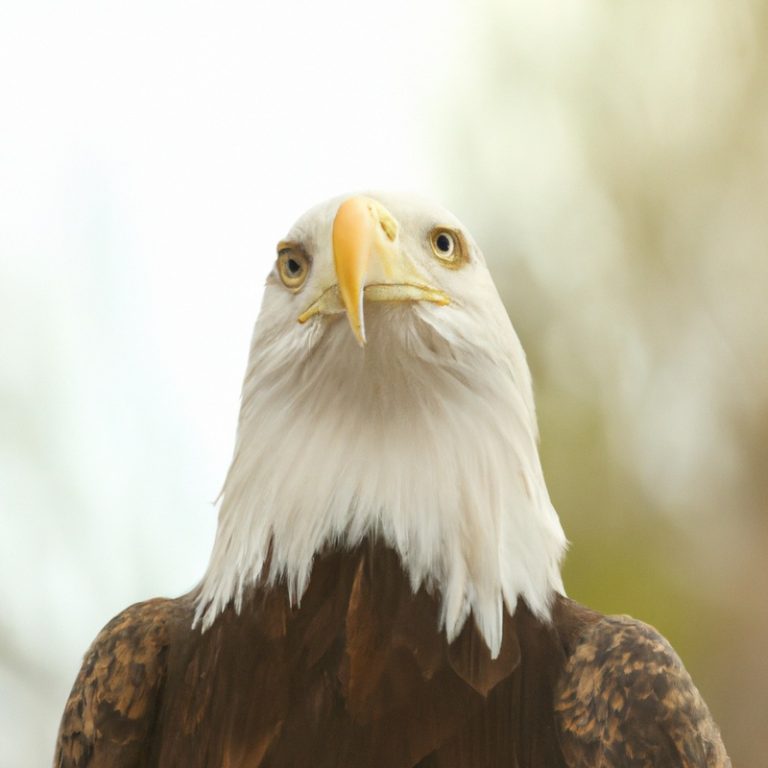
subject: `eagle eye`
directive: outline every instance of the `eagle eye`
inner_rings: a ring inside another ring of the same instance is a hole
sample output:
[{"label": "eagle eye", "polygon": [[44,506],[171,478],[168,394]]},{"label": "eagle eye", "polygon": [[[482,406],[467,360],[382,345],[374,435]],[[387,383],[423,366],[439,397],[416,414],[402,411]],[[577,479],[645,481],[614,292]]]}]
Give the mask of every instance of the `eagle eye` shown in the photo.
[{"label": "eagle eye", "polygon": [[279,276],[284,285],[288,288],[295,291],[302,287],[307,278],[310,268],[310,259],[300,246],[288,243],[280,243],[278,247],[277,270]]},{"label": "eagle eye", "polygon": [[458,268],[466,261],[466,255],[464,241],[459,233],[443,227],[436,227],[430,233],[429,239],[432,250],[437,259],[445,266],[451,268]]}]

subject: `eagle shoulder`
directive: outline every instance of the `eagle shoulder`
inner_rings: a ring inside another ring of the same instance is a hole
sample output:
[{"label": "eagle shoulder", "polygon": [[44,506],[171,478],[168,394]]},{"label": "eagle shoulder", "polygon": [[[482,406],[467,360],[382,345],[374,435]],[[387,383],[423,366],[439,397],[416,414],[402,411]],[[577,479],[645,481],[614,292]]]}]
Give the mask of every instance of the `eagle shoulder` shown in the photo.
[{"label": "eagle shoulder", "polygon": [[563,753],[570,768],[729,768],[731,764],[722,742],[719,731],[704,701],[678,656],[665,638],[651,626],[626,616],[603,616],[595,621],[590,621],[572,649],[555,692],[555,711]]},{"label": "eagle shoulder", "polygon": [[59,730],[53,768],[133,768],[147,763],[147,752],[159,705],[159,700],[165,676],[165,659],[168,646],[170,624],[188,611],[181,599],[174,600],[159,598],[131,605],[110,621],[100,632],[86,654],[66,705]]}]

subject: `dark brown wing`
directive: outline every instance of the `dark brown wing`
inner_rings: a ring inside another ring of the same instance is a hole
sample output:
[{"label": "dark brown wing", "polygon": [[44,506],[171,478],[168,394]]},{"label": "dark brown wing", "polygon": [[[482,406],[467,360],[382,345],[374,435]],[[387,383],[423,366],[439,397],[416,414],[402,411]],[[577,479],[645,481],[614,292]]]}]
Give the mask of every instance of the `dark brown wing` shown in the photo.
[{"label": "dark brown wing", "polygon": [[679,658],[666,640],[652,627],[625,616],[607,616],[590,625],[573,650],[556,691],[555,708],[563,752],[569,767],[574,768],[725,768],[731,765],[716,725],[706,705]]},{"label": "dark brown wing", "polygon": [[156,599],[131,606],[117,616],[104,627],[88,651],[65,708],[59,732],[54,760],[54,768],[129,768],[145,765],[165,674],[165,657],[168,644],[168,624],[188,610],[181,600]]}]

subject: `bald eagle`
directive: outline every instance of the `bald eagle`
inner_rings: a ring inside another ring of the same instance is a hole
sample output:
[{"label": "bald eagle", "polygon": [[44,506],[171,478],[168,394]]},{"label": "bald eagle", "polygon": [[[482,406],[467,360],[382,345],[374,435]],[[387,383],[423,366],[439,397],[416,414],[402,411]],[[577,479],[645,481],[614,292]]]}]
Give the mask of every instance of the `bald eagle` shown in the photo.
[{"label": "bald eagle", "polygon": [[130,606],[105,626],[87,653],[63,714],[54,762],[62,768],[172,768],[401,768],[693,766],[730,766],[715,722],[677,655],[658,631],[629,617],[601,615],[566,598],[559,571],[566,540],[542,478],[530,370],[479,249],[465,228],[447,211],[422,201],[383,195],[358,195],[327,201],[302,216],[279,245],[252,340],[234,454],[223,488],[217,533],[208,569],[193,592],[175,599],[156,599]]}]

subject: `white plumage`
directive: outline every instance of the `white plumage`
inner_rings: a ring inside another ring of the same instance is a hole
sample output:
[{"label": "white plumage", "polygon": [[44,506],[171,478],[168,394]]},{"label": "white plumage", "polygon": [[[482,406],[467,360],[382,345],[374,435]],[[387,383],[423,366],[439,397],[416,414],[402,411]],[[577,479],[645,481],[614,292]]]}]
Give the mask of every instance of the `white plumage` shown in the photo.
[{"label": "white plumage", "polygon": [[[312,263],[306,282],[295,292],[284,287],[275,270],[269,277],[253,337],[245,381],[234,457],[223,488],[216,541],[199,596],[197,618],[206,628],[231,600],[238,605],[245,588],[262,576],[287,580],[293,601],[300,602],[316,554],[330,545],[353,546],[367,535],[380,536],[399,553],[415,590],[422,582],[442,596],[442,621],[449,640],[456,636],[471,612],[494,657],[500,649],[503,603],[511,614],[520,595],[541,618],[548,618],[552,593],[563,591],[559,568],[566,540],[549,498],[540,465],[530,376],[525,357],[478,247],[456,219],[442,208],[412,199],[377,194],[372,197],[398,222],[397,234],[389,244],[424,279],[451,298],[447,307],[428,301],[364,302],[366,347],[359,346],[343,314],[315,314],[303,324],[296,319],[336,282],[332,237],[334,221],[343,197],[309,210],[295,225],[285,240],[300,244]],[[467,246],[466,262],[458,269],[447,269],[430,248],[430,232],[441,225],[461,234]],[[262,574],[269,553],[270,573]]]}]

